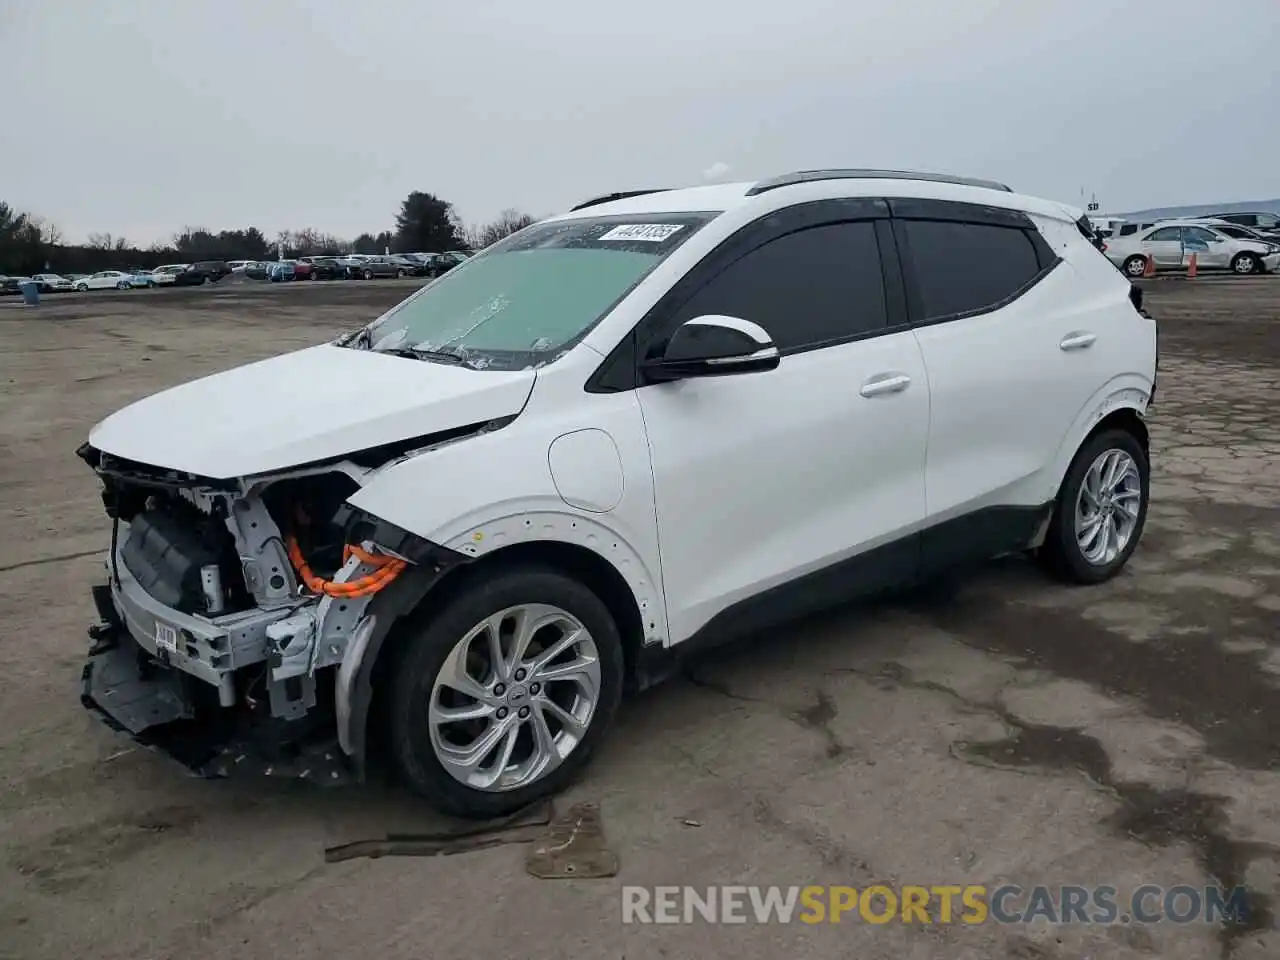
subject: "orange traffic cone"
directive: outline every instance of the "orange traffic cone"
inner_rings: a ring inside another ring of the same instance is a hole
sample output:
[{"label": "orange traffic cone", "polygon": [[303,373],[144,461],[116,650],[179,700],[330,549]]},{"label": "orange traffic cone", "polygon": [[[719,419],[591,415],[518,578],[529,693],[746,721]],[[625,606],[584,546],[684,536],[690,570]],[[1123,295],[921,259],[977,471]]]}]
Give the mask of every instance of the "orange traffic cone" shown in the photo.
[{"label": "orange traffic cone", "polygon": [[1187,273],[1187,279],[1194,278],[1197,276],[1198,268],[1198,253],[1193,252],[1190,256]]},{"label": "orange traffic cone", "polygon": [[1146,278],[1154,277],[1156,273],[1156,268],[1154,258],[1152,255],[1147,255],[1143,273],[1143,277]]}]

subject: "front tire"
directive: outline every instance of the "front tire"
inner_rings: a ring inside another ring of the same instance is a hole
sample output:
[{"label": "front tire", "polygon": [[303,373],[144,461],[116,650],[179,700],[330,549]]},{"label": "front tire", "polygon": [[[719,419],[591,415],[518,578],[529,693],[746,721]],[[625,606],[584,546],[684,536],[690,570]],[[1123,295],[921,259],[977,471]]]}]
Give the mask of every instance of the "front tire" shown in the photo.
[{"label": "front tire", "polygon": [[368,269],[363,270],[363,277],[366,281],[371,280],[374,278],[373,270]]},{"label": "front tire", "polygon": [[1095,584],[1110,579],[1122,569],[1137,546],[1143,532],[1149,499],[1150,473],[1148,455],[1134,434],[1121,430],[1107,430],[1091,438],[1079,449],[1064,478],[1044,544],[1039,551],[1039,558],[1049,572],[1060,579],[1079,584]]},{"label": "front tire", "polygon": [[1231,262],[1231,268],[1234,273],[1240,275],[1249,275],[1261,273],[1263,268],[1261,260],[1254,253],[1245,252],[1237,255]]},{"label": "front tire", "polygon": [[87,292],[89,288],[87,284],[80,283],[75,286],[75,290],[78,292]]},{"label": "front tire", "polygon": [[427,608],[403,622],[405,644],[389,690],[388,720],[391,756],[407,786],[444,812],[465,818],[490,818],[512,813],[565,787],[587,762],[611,722],[621,695],[623,672],[622,643],[617,627],[605,604],[585,585],[555,570],[530,565],[469,583],[440,609]]}]

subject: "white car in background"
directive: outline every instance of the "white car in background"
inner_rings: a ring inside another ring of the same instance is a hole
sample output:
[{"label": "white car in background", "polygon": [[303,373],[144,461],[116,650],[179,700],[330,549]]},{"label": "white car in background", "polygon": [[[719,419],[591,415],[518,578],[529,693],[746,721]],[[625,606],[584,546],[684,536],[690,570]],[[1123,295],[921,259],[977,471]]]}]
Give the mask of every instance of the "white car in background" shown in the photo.
[{"label": "white car in background", "polygon": [[75,290],[82,292],[90,290],[109,289],[129,289],[134,274],[116,270],[108,270],[95,273],[77,280],[75,284]]},{"label": "white car in background", "polygon": [[188,264],[172,264],[157,266],[151,273],[151,278],[153,283],[158,286],[163,285],[173,285],[177,275],[187,268]]},{"label": "white car in background", "polygon": [[1244,275],[1275,271],[1280,265],[1280,248],[1264,241],[1233,238],[1219,231],[1210,221],[1165,221],[1129,236],[1118,236],[1114,233],[1106,242],[1105,255],[1129,277],[1143,276],[1148,256],[1153,260],[1157,271],[1186,269],[1194,253],[1198,270],[1222,270]]},{"label": "white car in background", "polygon": [[45,273],[33,275],[32,279],[40,285],[40,292],[45,293],[71,291],[74,287],[71,280],[58,274]]}]

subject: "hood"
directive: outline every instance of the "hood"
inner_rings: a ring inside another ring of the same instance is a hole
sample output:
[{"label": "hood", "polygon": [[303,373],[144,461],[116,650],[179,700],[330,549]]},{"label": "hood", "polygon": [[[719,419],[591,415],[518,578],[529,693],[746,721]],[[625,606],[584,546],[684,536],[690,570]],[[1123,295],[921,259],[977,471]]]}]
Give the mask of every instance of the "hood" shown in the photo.
[{"label": "hood", "polygon": [[282,470],[378,446],[515,414],[524,407],[536,378],[535,371],[483,371],[325,344],[243,366],[172,388],[134,403],[102,421],[90,433],[89,444],[108,454],[145,464],[216,479],[228,479]]}]

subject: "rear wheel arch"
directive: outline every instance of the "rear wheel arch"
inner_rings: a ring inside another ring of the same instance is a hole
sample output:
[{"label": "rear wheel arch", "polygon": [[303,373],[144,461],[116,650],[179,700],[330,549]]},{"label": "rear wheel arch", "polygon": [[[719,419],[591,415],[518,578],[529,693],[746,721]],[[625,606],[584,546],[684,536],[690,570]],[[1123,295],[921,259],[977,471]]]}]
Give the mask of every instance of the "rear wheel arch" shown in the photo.
[{"label": "rear wheel arch", "polygon": [[1144,451],[1149,455],[1150,445],[1149,431],[1144,418],[1139,413],[1136,408],[1124,407],[1113,411],[1105,416],[1090,430],[1081,443],[1081,446],[1100,433],[1113,429],[1119,429],[1132,434],[1140,443]]}]

